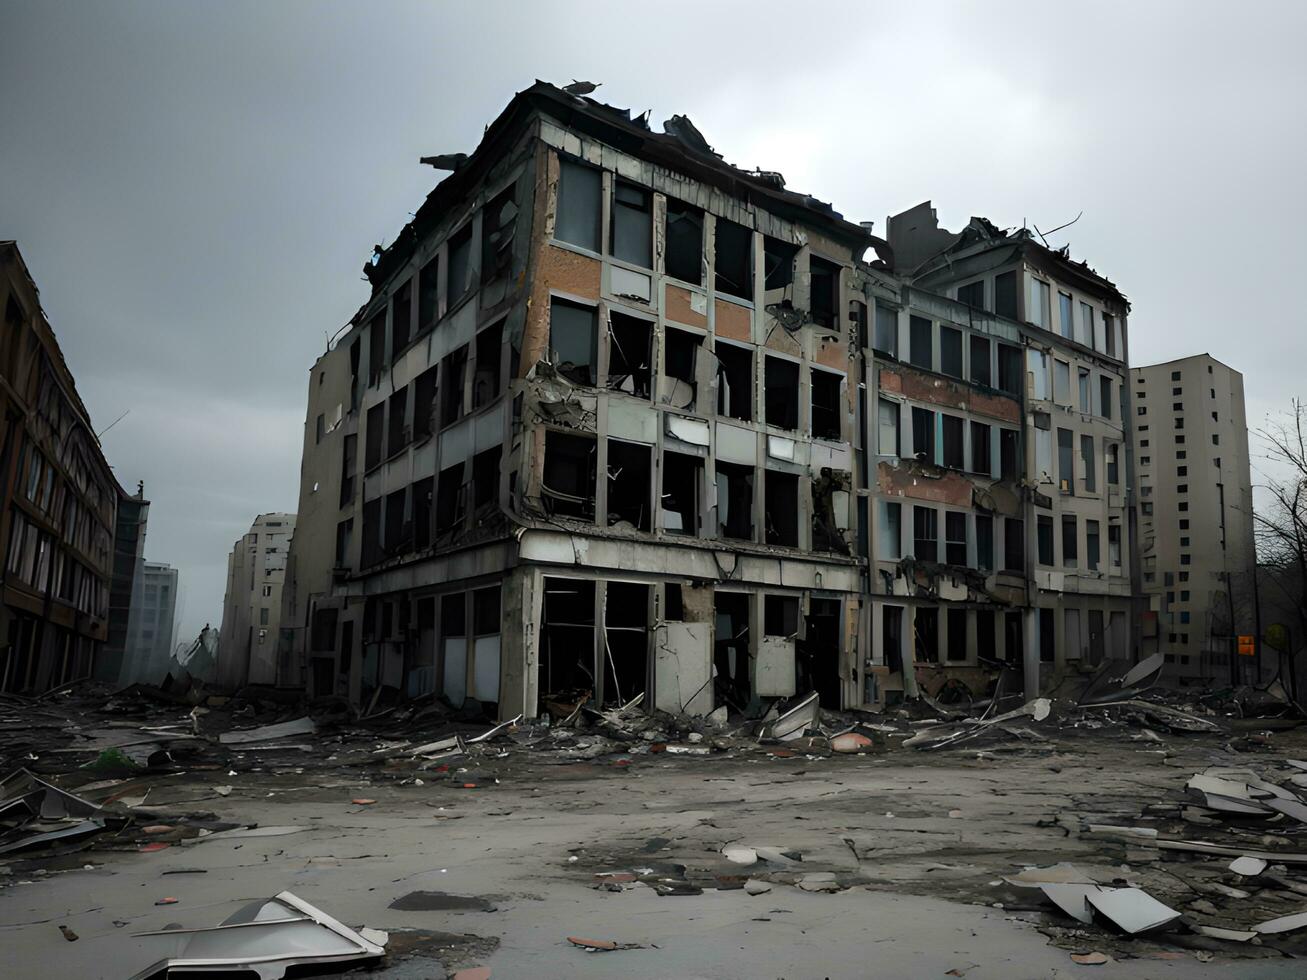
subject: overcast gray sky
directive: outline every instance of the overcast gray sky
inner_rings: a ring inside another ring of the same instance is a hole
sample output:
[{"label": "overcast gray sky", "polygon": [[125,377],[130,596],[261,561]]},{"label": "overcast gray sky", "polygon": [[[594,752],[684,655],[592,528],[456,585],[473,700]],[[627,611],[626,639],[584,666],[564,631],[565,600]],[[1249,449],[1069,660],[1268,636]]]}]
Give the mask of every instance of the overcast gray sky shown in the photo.
[{"label": "overcast gray sky", "polygon": [[1303,393],[1304,336],[1300,285],[1307,260],[1304,178],[1307,3],[767,3],[636,3],[86,2],[0,0],[0,238],[17,238],[97,428],[131,411],[104,439],[105,452],[125,487],[144,479],[152,505],[146,557],[179,566],[185,606],[181,638],[220,620],[227,552],[259,512],[295,509],[308,368],[368,293],[360,271],[374,243],[389,244],[438,177],[416,161],[423,154],[473,149],[486,124],[533,79],[602,81],[597,97],[662,119],[685,112],[731,163],[783,171],[790,186],[830,201],[852,220],[876,220],[930,198],[950,229],[981,213],[1004,225],[1056,226],[1084,211],[1080,222],[1055,238],[1117,283],[1132,301],[1131,356],[1139,364],[1206,351],[1244,372],[1252,423]]}]

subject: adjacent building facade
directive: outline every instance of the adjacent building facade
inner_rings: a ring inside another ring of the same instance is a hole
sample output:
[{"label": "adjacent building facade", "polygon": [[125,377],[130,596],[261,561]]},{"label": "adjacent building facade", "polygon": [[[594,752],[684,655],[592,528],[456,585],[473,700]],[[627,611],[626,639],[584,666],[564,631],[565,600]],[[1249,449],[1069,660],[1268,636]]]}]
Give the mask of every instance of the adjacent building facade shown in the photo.
[{"label": "adjacent building facade", "polygon": [[279,670],[284,661],[278,654],[284,585],[291,539],[295,529],[296,515],[284,513],[270,513],[257,516],[248,533],[236,542],[228,559],[228,575],[218,647],[217,685],[227,689],[237,689],[248,684],[273,686],[296,681],[284,681]]},{"label": "adjacent building facade", "polygon": [[133,609],[139,606],[142,596],[144,568],[144,548],[150,502],[144,498],[143,483],[134,496],[121,498],[117,510],[114,538],[113,568],[109,605],[108,637],[96,664],[95,675],[98,679],[112,683],[126,682],[124,674],[131,631]]},{"label": "adjacent building facade", "polygon": [[1249,448],[1242,375],[1206,354],[1135,368],[1131,371],[1135,414],[1134,441],[1139,485],[1140,589],[1150,599],[1150,615],[1145,618],[1144,650],[1164,652],[1170,678],[1182,683],[1230,681],[1236,636],[1256,634],[1255,554]]},{"label": "adjacent building facade", "polygon": [[0,539],[6,543],[5,562],[0,583],[0,691],[39,692],[92,674],[107,638],[117,509],[125,494],[108,465],[52,329],[40,305],[39,292],[14,241],[0,242],[0,307],[4,318],[0,347]]},{"label": "adjacent building facade", "polygon": [[176,626],[176,609],[178,586],[178,570],[165,563],[144,561],[141,568],[139,589],[132,605],[126,650],[127,654],[120,680],[122,684],[137,682],[159,684],[169,672]]}]

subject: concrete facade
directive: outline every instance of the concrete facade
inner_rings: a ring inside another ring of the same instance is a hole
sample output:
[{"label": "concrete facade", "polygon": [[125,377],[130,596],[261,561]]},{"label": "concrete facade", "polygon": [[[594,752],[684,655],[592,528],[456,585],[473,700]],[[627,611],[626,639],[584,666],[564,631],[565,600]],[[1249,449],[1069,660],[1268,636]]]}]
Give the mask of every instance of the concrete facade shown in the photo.
[{"label": "concrete facade", "polygon": [[1202,354],[1131,370],[1136,415],[1134,440],[1139,483],[1141,591],[1151,600],[1144,649],[1165,653],[1169,675],[1183,683],[1230,681],[1235,636],[1256,634],[1255,556],[1249,447],[1242,374],[1208,355]]},{"label": "concrete facade", "polygon": [[219,641],[217,684],[225,689],[236,689],[249,684],[273,686],[279,684],[279,645],[284,585],[291,539],[295,529],[296,515],[284,513],[270,513],[257,516],[248,533],[236,542],[228,559],[228,576]]},{"label": "concrete facade", "polygon": [[40,692],[93,674],[107,639],[117,508],[126,495],[109,467],[51,327],[41,307],[39,293],[15,242],[0,242],[0,309],[4,317],[0,341],[0,537],[7,557],[0,578],[0,691]]}]

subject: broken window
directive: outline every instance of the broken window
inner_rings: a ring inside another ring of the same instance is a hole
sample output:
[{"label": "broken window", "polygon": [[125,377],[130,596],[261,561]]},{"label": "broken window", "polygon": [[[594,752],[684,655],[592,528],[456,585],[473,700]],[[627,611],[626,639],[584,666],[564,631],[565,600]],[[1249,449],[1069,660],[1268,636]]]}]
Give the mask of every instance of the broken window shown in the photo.
[{"label": "broken window", "polygon": [[913,510],[914,535],[913,554],[918,560],[938,561],[938,516],[935,508],[914,505]]},{"label": "broken window", "polygon": [[648,321],[615,311],[610,311],[609,322],[609,361],[606,386],[611,390],[621,391],[647,400],[651,395],[652,365],[652,324]]},{"label": "broken window", "polygon": [[446,355],[441,364],[441,375],[440,384],[442,408],[441,415],[441,427],[446,427],[463,417],[464,409],[464,395],[466,368],[468,353],[467,345],[463,345],[456,350]]},{"label": "broken window", "polygon": [[900,455],[899,427],[899,403],[881,397],[878,401],[878,451],[879,455],[896,457]]},{"label": "broken window", "polygon": [[971,436],[971,471],[988,476],[992,471],[991,442],[991,428],[988,424],[972,420],[970,424]]},{"label": "broken window", "polygon": [[418,376],[414,384],[413,433],[414,439],[419,440],[429,436],[435,428],[435,402],[437,390],[437,381],[438,367],[432,367]]},{"label": "broken window", "polygon": [[609,439],[608,444],[608,488],[607,519],[609,526],[624,522],[641,531],[651,531],[651,514],[650,491],[652,483],[651,462],[651,446]]},{"label": "broken window", "polygon": [[378,497],[364,502],[362,516],[362,544],[361,567],[365,568],[375,564],[381,559],[383,553],[381,536],[382,506],[382,499]]},{"label": "broken window", "polygon": [[717,218],[715,224],[714,287],[716,291],[749,300],[753,299],[752,280],[752,233],[750,229],[722,218]]},{"label": "broken window", "polygon": [[339,506],[343,508],[354,501],[355,495],[357,463],[357,434],[349,434],[344,437],[342,449],[341,484]]},{"label": "broken window", "polygon": [[539,688],[542,698],[552,694],[577,694],[594,691],[595,615],[595,583],[591,580],[545,577],[541,629],[541,654]]},{"label": "broken window", "polygon": [[764,236],[764,289],[769,292],[775,290],[785,290],[794,283],[794,264],[799,248],[798,246],[769,236]]},{"label": "broken window", "polygon": [[391,351],[392,359],[397,359],[407,346],[409,342],[412,313],[412,278],[398,288],[392,298],[392,335]]},{"label": "broken window", "polygon": [[434,478],[429,477],[416,481],[411,487],[411,499],[413,534],[413,548],[419,550],[428,547],[432,539],[432,520]]},{"label": "broken window", "polygon": [[964,419],[942,413],[941,417],[942,427],[942,462],[945,467],[961,470],[965,468],[964,441]]},{"label": "broken window", "polygon": [[1022,385],[1021,354],[1019,348],[999,343],[998,348],[998,386],[1001,391],[1016,396],[1021,395]]},{"label": "broken window", "polygon": [[439,255],[437,254],[423,266],[419,274],[418,301],[418,334],[423,333],[432,328],[439,317]]},{"label": "broken window", "polygon": [[388,458],[397,454],[407,445],[409,432],[406,422],[408,387],[401,389],[390,396],[389,401],[388,436],[386,454]]},{"label": "broken window", "polygon": [[962,285],[957,288],[957,297],[958,301],[976,309],[985,309],[984,297],[985,297],[984,281],[980,280],[975,282]]},{"label": "broken window", "polygon": [[493,401],[501,391],[501,359],[503,320],[479,332],[476,338],[475,357],[475,374],[473,379],[472,406],[476,409]]},{"label": "broken window", "polygon": [[935,463],[935,412],[923,408],[913,407],[912,412],[913,446],[913,455],[917,461],[931,464]]},{"label": "broken window", "polygon": [[664,366],[665,376],[669,381],[664,399],[664,403],[680,408],[694,408],[697,389],[697,372],[698,354],[704,338],[700,335],[668,326],[664,332]]},{"label": "broken window", "polygon": [[1073,433],[1067,429],[1057,428],[1058,476],[1060,490],[1065,493],[1074,493],[1074,472]]},{"label": "broken window", "polygon": [[1078,556],[1078,520],[1075,514],[1064,514],[1061,519],[1062,531],[1062,562],[1065,568],[1077,568]]},{"label": "broken window", "polygon": [[835,329],[838,325],[838,288],[840,277],[840,266],[811,254],[809,259],[810,277],[810,302],[812,319],[817,325]]},{"label": "broken window", "polygon": [[992,382],[992,375],[990,341],[986,338],[973,334],[970,338],[970,375],[972,382],[979,385],[990,386]]},{"label": "broken window", "polygon": [[1024,658],[1023,625],[1021,612],[1004,612],[1004,653],[1006,661],[1010,664],[1020,664]]},{"label": "broken window", "polygon": [[664,602],[663,619],[667,621],[682,621],[684,617],[682,589],[680,583],[669,583],[664,584]]},{"label": "broken window", "polygon": [[717,340],[714,351],[718,364],[718,414],[745,421],[752,420],[753,394],[753,349]]},{"label": "broken window", "polygon": [[472,228],[470,222],[450,238],[448,249],[447,279],[446,288],[446,310],[450,309],[466,294],[469,284],[469,274]]},{"label": "broken window", "polygon": [[1097,571],[1100,563],[1100,522],[1095,520],[1086,520],[1086,566],[1089,571]]},{"label": "broken window", "polygon": [[893,308],[877,303],[875,309],[875,322],[873,342],[874,351],[893,357],[897,355],[898,312]]},{"label": "broken window", "polygon": [[867,346],[868,307],[866,303],[852,298],[849,302],[848,316],[853,338],[852,346],[859,351]]},{"label": "broken window", "polygon": [[1096,461],[1094,457],[1094,436],[1082,434],[1080,438],[1081,448],[1081,457],[1084,487],[1085,492],[1096,492]]},{"label": "broken window", "polygon": [[387,495],[385,499],[385,541],[384,548],[387,556],[395,555],[406,549],[412,528],[405,522],[406,510],[407,487]]},{"label": "broken window", "polygon": [[914,315],[910,317],[910,343],[909,360],[912,365],[929,370],[933,369],[933,323],[928,319]]},{"label": "broken window", "polygon": [[666,217],[665,270],[667,275],[697,286],[702,284],[703,260],[703,211],[676,199],[668,198],[666,204]]},{"label": "broken window", "polygon": [[597,383],[597,312],[595,307],[582,305],[553,297],[550,310],[550,344],[551,356],[559,374],[581,385],[591,386]]},{"label": "broken window", "polygon": [[731,704],[738,710],[742,710],[751,701],[751,644],[749,628],[749,595],[719,591],[715,594],[714,691],[716,700]]},{"label": "broken window", "polygon": [[764,366],[765,421],[768,425],[791,430],[797,429],[799,422],[799,366],[797,362],[774,356],[766,356]]},{"label": "broken window", "polygon": [[887,502],[881,501],[881,522],[879,558],[887,560],[897,560],[902,557],[901,520],[901,504],[897,502]]},{"label": "broken window", "polygon": [[348,568],[349,551],[352,540],[353,524],[353,517],[338,523],[336,537],[335,560],[335,568]]},{"label": "broken window", "polygon": [[947,611],[946,629],[947,645],[946,657],[948,661],[965,661],[967,657],[968,614],[966,609],[950,608]]},{"label": "broken window", "polygon": [[719,530],[723,537],[750,540],[754,540],[753,507],[753,492],[755,473],[754,467],[720,462],[716,463],[716,481]]},{"label": "broken window", "polygon": [[384,309],[375,314],[370,322],[369,329],[369,384],[374,385],[378,383],[385,365],[386,323],[386,313]]},{"label": "broken window", "polygon": [[790,547],[799,547],[799,480],[797,475],[773,470],[766,470],[764,480],[766,531],[766,544]]},{"label": "broken window", "polygon": [[915,658],[918,662],[931,663],[938,662],[939,657],[938,642],[938,608],[917,607],[914,614]]},{"label": "broken window", "polygon": [[813,368],[810,373],[811,415],[812,434],[815,438],[839,441],[841,437],[841,400],[840,395],[843,378],[839,375]]},{"label": "broken window", "polygon": [[1021,519],[1011,518],[1004,518],[1004,570],[1019,573],[1024,572],[1024,523]]},{"label": "broken window", "polygon": [[501,447],[496,446],[476,454],[472,461],[472,503],[474,511],[478,512],[485,508],[492,508],[497,504],[499,495]]},{"label": "broken window", "polygon": [[1054,562],[1053,524],[1051,516],[1037,515],[1037,533],[1038,563],[1042,565],[1052,566]]},{"label": "broken window", "polygon": [[613,194],[613,208],[611,218],[611,253],[615,258],[645,268],[652,268],[652,194],[648,189],[619,179],[615,183]]},{"label": "broken window", "polygon": [[561,160],[555,233],[556,239],[596,252],[600,251],[601,195],[601,175],[598,170],[567,160]]},{"label": "broken window", "polygon": [[976,514],[975,519],[976,543],[976,567],[985,571],[990,571],[994,569],[994,548],[993,517],[986,514]]},{"label": "broken window", "polygon": [[605,647],[604,655],[605,671],[603,694],[604,703],[623,704],[646,691],[648,665],[649,607],[649,585],[611,581],[606,588],[606,599],[604,607]]},{"label": "broken window", "polygon": [[510,184],[490,201],[482,211],[482,265],[481,274],[482,282],[490,282],[511,272],[513,248],[518,210],[515,200],[516,184]]},{"label": "broken window", "polygon": [[436,533],[439,535],[461,527],[465,512],[465,495],[463,481],[463,464],[459,463],[441,471],[437,483],[436,520]]},{"label": "broken window", "polygon": [[795,596],[764,595],[764,635],[792,638],[798,634],[799,600]]},{"label": "broken window", "polygon": [[703,462],[700,457],[666,451],[663,456],[661,505],[663,526],[666,533],[694,536],[698,535],[700,530],[699,515]]},{"label": "broken window", "polygon": [[998,274],[995,278],[995,285],[994,297],[995,301],[994,312],[1000,316],[1016,319],[1018,315],[1017,290],[1017,272],[1013,270]]},{"label": "broken window", "polygon": [[549,429],[546,434],[544,463],[541,493],[542,502],[548,513],[593,521],[595,514],[596,445],[594,438],[573,435]]},{"label": "broken window", "polygon": [[941,373],[959,379],[963,378],[963,356],[962,333],[958,330],[940,325],[940,345]]},{"label": "broken window", "polygon": [[996,658],[995,616],[994,610],[979,609],[975,610],[975,630],[977,659],[983,662],[993,662]]},{"label": "broken window", "polygon": [[960,511],[945,511],[945,560],[947,564],[959,566],[967,566],[967,513]]},{"label": "broken window", "polygon": [[1040,662],[1055,662],[1055,611],[1051,609],[1038,609],[1039,656]]},{"label": "broken window", "polygon": [[385,402],[379,402],[368,410],[366,418],[365,471],[370,470],[382,462],[384,455],[385,425]]}]

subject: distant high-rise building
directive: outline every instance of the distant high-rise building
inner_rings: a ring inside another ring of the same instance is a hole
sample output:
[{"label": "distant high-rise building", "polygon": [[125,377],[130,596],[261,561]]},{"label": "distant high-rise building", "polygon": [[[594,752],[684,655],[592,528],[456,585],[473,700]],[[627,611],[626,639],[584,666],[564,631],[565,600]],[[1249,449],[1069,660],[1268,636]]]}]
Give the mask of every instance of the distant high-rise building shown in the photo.
[{"label": "distant high-rise building", "polygon": [[144,560],[143,555],[150,502],[144,498],[142,484],[135,496],[122,498],[119,502],[115,527],[113,564],[109,604],[108,637],[97,663],[95,673],[98,678],[113,683],[130,683],[136,678],[126,678],[125,672],[130,624],[134,605],[139,601],[143,578]]},{"label": "distant high-rise building", "polygon": [[1135,409],[1134,444],[1138,478],[1140,590],[1150,598],[1151,614],[1145,618],[1143,652],[1162,651],[1169,666],[1165,675],[1183,681],[1230,680],[1234,636],[1255,634],[1255,559],[1249,450],[1242,374],[1206,354],[1131,369]]},{"label": "distant high-rise building", "polygon": [[123,670],[119,681],[124,684],[138,682],[159,684],[168,672],[174,637],[178,580],[178,570],[165,563],[145,561],[142,566],[139,587],[134,591]]},{"label": "distant high-rise building", "polygon": [[237,541],[228,559],[228,576],[219,646],[217,680],[222,687],[235,688],[248,684],[274,685],[278,682],[277,655],[282,603],[282,589],[285,579],[290,541],[294,531],[296,515],[287,513],[269,513],[257,517],[249,532]]}]

